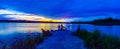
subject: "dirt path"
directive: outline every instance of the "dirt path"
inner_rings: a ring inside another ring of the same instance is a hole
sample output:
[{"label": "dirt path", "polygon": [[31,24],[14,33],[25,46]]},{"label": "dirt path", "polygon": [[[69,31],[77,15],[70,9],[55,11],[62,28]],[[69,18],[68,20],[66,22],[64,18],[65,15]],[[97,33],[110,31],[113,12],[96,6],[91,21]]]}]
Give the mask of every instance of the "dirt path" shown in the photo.
[{"label": "dirt path", "polygon": [[60,31],[56,30],[58,31],[52,31],[52,33],[53,35],[44,40],[45,41],[41,44],[37,46],[37,49],[85,49],[83,42],[84,41],[79,38],[71,35],[73,33],[69,31]]}]

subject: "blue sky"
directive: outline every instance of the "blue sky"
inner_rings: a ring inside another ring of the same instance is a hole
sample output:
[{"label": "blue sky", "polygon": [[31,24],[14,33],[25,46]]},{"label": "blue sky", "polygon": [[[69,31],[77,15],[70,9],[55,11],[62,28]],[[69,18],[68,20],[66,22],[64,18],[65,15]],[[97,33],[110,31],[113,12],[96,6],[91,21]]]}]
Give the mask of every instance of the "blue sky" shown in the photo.
[{"label": "blue sky", "polygon": [[115,18],[119,18],[120,8],[120,0],[0,0],[0,9],[11,10],[17,11],[25,13],[33,14],[37,15],[41,15],[48,18],[52,18],[56,19],[63,18],[79,18],[83,21],[97,19],[101,17],[102,18],[110,17]]}]

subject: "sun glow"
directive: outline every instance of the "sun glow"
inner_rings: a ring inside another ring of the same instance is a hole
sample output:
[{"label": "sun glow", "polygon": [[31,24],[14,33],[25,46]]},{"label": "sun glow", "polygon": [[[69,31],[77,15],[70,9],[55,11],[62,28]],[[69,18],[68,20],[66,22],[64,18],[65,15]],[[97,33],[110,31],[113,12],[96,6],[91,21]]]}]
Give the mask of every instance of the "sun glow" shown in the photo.
[{"label": "sun glow", "polygon": [[52,22],[64,22],[64,20],[60,19],[59,20],[43,17],[45,16],[40,16],[32,14],[25,13],[14,11],[1,9],[0,12],[0,14],[4,14],[7,15],[3,17],[8,18],[9,18],[13,20],[26,20],[35,21],[39,21]]},{"label": "sun glow", "polygon": [[38,21],[51,22],[64,22],[64,20],[58,20],[47,18],[46,18],[43,16],[32,16],[20,15],[7,15],[6,18],[11,18],[17,20],[25,20]]}]

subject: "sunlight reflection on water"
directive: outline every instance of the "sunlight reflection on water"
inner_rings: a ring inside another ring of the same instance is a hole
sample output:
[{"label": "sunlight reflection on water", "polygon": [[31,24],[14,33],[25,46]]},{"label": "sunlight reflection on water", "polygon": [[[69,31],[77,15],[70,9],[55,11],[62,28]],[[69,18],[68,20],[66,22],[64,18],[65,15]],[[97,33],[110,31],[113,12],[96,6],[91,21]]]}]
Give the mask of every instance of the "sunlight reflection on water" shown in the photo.
[{"label": "sunlight reflection on water", "polygon": [[[48,30],[57,30],[58,29],[58,25],[60,25],[60,23],[0,23],[0,34],[9,34],[18,32],[23,33],[29,33],[40,32],[41,33],[42,32],[41,29]],[[66,29],[74,32],[74,30],[75,32],[78,27],[78,25],[80,25],[80,28],[84,30],[86,30],[92,32],[97,29],[98,30],[102,33],[105,34],[110,35],[119,36],[120,32],[120,28],[119,30],[120,26],[101,26],[95,25],[85,24],[62,24]]]},{"label": "sunlight reflection on water", "polygon": [[[0,34],[6,34],[18,32],[27,33],[38,32],[42,32],[41,29],[48,30],[57,30],[58,29],[58,25],[60,24],[56,24],[46,23],[1,23],[0,28],[1,32],[0,30]],[[64,26],[66,25],[64,24],[63,24]]]}]

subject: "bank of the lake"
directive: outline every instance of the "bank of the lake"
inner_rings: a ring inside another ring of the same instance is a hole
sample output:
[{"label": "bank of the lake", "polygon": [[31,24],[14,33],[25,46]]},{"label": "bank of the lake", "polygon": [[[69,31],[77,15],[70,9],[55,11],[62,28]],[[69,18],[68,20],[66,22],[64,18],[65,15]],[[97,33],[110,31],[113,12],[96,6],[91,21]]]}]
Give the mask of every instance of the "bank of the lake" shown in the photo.
[{"label": "bank of the lake", "polygon": [[89,32],[85,30],[80,30],[80,29],[79,27],[75,33],[73,33],[73,35],[78,37],[84,40],[84,42],[85,46],[89,49],[120,49],[120,38],[113,36],[103,34],[99,34],[101,33],[97,30],[96,30],[93,32]]},{"label": "bank of the lake", "polygon": [[0,37],[0,49],[36,49],[36,47],[37,45],[42,43],[44,40],[45,39],[49,36],[51,36],[50,31],[43,31],[43,33],[37,32],[33,32],[25,33],[21,32],[23,33],[19,32],[14,33],[10,34],[1,34]]},{"label": "bank of the lake", "polygon": [[72,35],[73,32],[72,32],[68,30],[53,30],[49,32],[50,31],[43,30],[43,33],[35,32],[24,33],[20,33],[16,32],[18,33],[8,34],[4,34],[0,35],[0,49],[42,49],[40,48],[47,49],[71,49],[69,48],[76,49],[85,49],[84,45],[84,41],[77,37],[73,36]]}]

